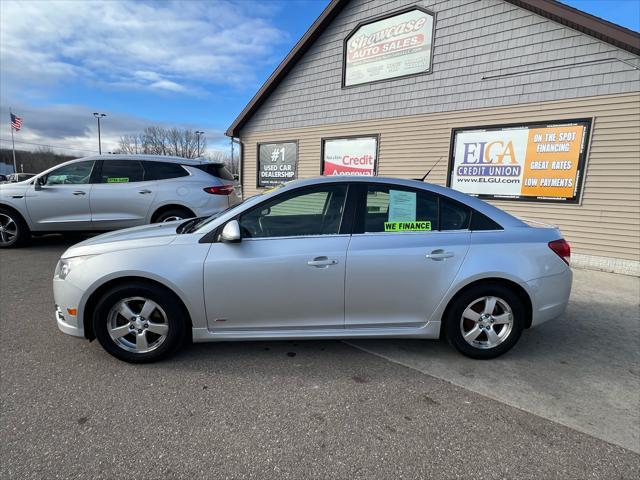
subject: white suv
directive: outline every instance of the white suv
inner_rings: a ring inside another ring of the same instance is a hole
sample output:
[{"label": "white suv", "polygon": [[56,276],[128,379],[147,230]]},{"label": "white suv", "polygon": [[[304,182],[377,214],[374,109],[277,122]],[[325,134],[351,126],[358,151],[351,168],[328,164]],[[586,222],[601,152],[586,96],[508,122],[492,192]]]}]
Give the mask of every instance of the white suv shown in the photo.
[{"label": "white suv", "polygon": [[193,217],[208,216],[238,203],[240,199],[235,189],[233,177],[223,164],[174,157],[142,155],[104,155],[78,159],[58,165],[26,181],[0,185],[0,248],[18,246],[30,237],[30,232],[106,231],[152,223],[170,221]]}]

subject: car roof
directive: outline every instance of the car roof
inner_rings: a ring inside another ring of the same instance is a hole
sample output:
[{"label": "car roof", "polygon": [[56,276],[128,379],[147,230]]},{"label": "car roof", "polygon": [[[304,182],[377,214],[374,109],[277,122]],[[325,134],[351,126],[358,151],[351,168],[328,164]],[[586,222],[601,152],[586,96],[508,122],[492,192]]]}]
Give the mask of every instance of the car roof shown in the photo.
[{"label": "car roof", "polygon": [[156,161],[186,165],[196,165],[218,163],[220,162],[210,162],[206,159],[202,157],[192,159],[175,156],[154,155],[144,154],[107,154],[103,155],[98,155],[80,158],[72,161],[103,160],[137,160]]},{"label": "car roof", "polygon": [[466,205],[486,215],[494,220],[504,227],[522,227],[527,225],[523,221],[512,215],[480,199],[449,188],[417,180],[378,176],[322,176],[288,182],[283,186],[265,194],[262,198],[267,198],[267,196],[276,195],[286,191],[306,186],[319,185],[329,183],[355,183],[388,184],[416,188],[432,192],[450,198]]}]

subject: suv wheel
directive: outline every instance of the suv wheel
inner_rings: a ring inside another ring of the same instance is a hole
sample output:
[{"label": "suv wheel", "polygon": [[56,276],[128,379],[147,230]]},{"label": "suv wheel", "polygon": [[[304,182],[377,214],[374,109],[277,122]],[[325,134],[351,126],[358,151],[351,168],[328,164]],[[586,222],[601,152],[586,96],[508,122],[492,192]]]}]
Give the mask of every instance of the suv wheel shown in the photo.
[{"label": "suv wheel", "polygon": [[143,363],[156,361],[166,357],[175,351],[182,343],[185,337],[187,326],[183,312],[173,294],[168,295],[166,290],[158,286],[141,283],[129,283],[110,290],[101,298],[96,307],[93,320],[94,331],[99,342],[107,352],[121,360],[134,363]]},{"label": "suv wheel", "polygon": [[175,208],[163,212],[156,217],[153,223],[160,223],[181,220],[191,218],[195,215],[185,209]]},{"label": "suv wheel", "polygon": [[18,214],[8,209],[0,208],[0,248],[6,248],[17,247],[24,244],[30,237],[29,229],[22,217]]},{"label": "suv wheel", "polygon": [[448,341],[459,351],[469,357],[479,359],[487,359],[494,358],[503,354],[512,348],[517,342],[524,328],[526,311],[522,301],[513,291],[504,285],[496,284],[483,284],[471,288],[454,300],[445,322],[445,331]]}]

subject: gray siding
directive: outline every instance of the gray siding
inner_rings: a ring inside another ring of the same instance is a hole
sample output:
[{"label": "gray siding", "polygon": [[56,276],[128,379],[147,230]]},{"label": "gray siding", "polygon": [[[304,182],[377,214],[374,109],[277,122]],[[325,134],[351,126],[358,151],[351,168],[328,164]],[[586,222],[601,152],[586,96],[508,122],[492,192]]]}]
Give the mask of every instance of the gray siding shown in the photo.
[{"label": "gray siding", "polygon": [[[529,71],[545,67],[569,65],[578,62],[619,58],[640,66],[640,57],[501,0],[391,0],[352,0],[336,18],[243,128],[242,135],[253,132],[392,117],[492,107],[638,91],[640,87],[640,72],[619,61],[611,61],[482,81],[483,76]],[[341,85],[343,39],[359,22],[413,4],[419,5],[436,12],[436,30],[434,44],[433,73],[344,89]]]}]

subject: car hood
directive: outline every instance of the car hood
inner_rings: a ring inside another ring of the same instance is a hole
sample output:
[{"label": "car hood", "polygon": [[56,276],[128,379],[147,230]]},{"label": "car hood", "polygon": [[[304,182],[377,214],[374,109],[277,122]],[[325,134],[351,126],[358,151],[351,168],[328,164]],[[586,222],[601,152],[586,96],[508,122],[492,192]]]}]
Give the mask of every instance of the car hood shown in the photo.
[{"label": "car hood", "polygon": [[61,257],[65,258],[86,255],[93,255],[122,250],[126,250],[138,248],[146,248],[155,246],[166,245],[172,242],[177,236],[176,230],[182,221],[177,221],[147,225],[114,231],[93,237],[77,244],[69,248]]}]

